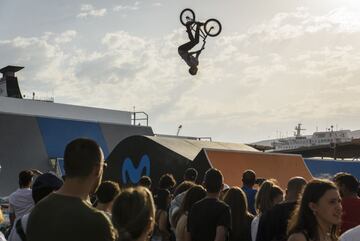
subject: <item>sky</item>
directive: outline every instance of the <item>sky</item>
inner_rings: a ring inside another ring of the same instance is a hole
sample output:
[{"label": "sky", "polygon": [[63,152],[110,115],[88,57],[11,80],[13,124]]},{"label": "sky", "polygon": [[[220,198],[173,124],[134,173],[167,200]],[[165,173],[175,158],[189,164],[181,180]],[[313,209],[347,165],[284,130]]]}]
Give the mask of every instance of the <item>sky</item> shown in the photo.
[{"label": "sky", "polygon": [[[202,137],[210,137],[215,141],[249,143],[266,139],[291,136],[297,123],[302,123],[305,129],[304,134],[312,134],[315,130],[323,131],[333,125],[335,129],[360,130],[360,2],[356,0],[216,0],[105,0],[101,1],[43,0],[0,0],[0,67],[11,65],[26,66],[17,75],[22,93],[30,97],[34,91],[37,97],[54,97],[56,103],[61,103],[130,111],[145,111],[149,116],[149,124],[155,133],[175,135],[179,125],[183,125],[179,135]],[[221,21],[223,29],[219,36],[207,39],[206,47],[199,57],[199,70],[196,76],[189,75],[187,66],[177,53],[177,47],[187,41],[187,35],[179,20],[179,14],[185,8],[193,9],[199,22],[213,17]]]}]

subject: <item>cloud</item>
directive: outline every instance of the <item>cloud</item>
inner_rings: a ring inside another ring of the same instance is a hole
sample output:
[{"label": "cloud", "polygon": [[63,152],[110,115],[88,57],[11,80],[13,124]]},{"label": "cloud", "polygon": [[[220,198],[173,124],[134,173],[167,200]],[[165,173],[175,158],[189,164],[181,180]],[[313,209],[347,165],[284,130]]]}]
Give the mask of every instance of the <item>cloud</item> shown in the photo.
[{"label": "cloud", "polygon": [[76,36],[77,32],[73,30],[68,30],[68,31],[61,33],[60,36],[56,37],[55,40],[56,43],[67,43],[72,41]]},{"label": "cloud", "polygon": [[[71,68],[68,62],[71,62],[72,53],[68,52],[64,44],[68,43],[76,36],[76,32],[72,30],[70,30],[57,34],[48,32],[38,37],[31,37],[27,38],[23,37],[18,37],[0,42],[0,53],[7,56],[6,60],[1,61],[1,65],[5,66],[9,64],[24,66],[26,67],[25,71],[19,72],[20,80],[20,85],[23,91],[23,93],[28,94],[34,91],[40,95],[49,96],[52,91],[59,88],[60,93],[63,89],[62,85],[65,87],[69,85],[74,79],[71,75]],[[75,94],[74,92],[70,91],[69,94]],[[62,95],[65,95],[65,91]],[[24,79],[27,81],[22,81]]]},{"label": "cloud", "polygon": [[[118,109],[132,110],[133,106],[150,114],[150,123],[156,132],[169,133],[182,123],[184,127],[182,131],[184,135],[215,136],[219,139],[242,141],[263,138],[283,128],[285,124],[303,121],[309,126],[324,125],[330,120],[340,124],[342,119],[359,120],[360,101],[354,97],[360,95],[360,83],[358,79],[360,72],[360,26],[359,17],[348,10],[338,9],[321,16],[312,16],[307,9],[302,8],[293,12],[279,13],[259,24],[252,26],[244,32],[224,35],[206,40],[206,48],[200,56],[199,72],[197,76],[190,76],[186,65],[177,53],[177,47],[188,40],[184,29],[177,29],[163,36],[155,38],[147,38],[131,34],[123,30],[106,33],[99,40],[94,40],[95,49],[86,49],[80,45],[69,45],[78,35],[78,31],[70,30],[60,33],[45,33],[41,36],[16,38],[0,40],[0,54],[13,64],[25,65],[26,69],[20,73],[25,81],[19,84],[30,92],[36,87],[40,92],[45,94],[50,90],[55,90],[55,99],[61,102]],[[2,57],[1,65],[7,64]],[[261,126],[268,126],[266,130]]]},{"label": "cloud", "polygon": [[97,9],[95,9],[95,7],[89,4],[82,4],[81,7],[80,11],[82,11],[76,16],[79,18],[96,17],[101,17],[105,15],[106,15],[107,11],[105,8]]},{"label": "cloud", "polygon": [[133,4],[129,5],[118,5],[113,8],[113,11],[118,12],[118,11],[131,10],[139,10],[140,3],[139,1],[135,1]]},{"label": "cloud", "polygon": [[351,12],[345,8],[341,8],[335,9],[324,15],[320,16],[314,16],[309,13],[308,9],[304,8],[299,8],[294,12],[284,12],[276,14],[272,19],[261,24],[253,26],[249,29],[247,35],[254,38],[262,36],[261,41],[274,41],[295,39],[309,34],[322,32],[335,34],[342,33],[352,33],[360,31],[360,19],[357,14]]},{"label": "cloud", "polygon": [[[205,78],[207,84],[201,85],[177,101],[177,105],[164,120],[171,122],[180,119],[187,120],[197,131],[201,130],[204,122],[208,124],[208,129],[217,128],[218,123],[223,123],[222,130],[216,133],[220,136],[222,131],[232,133],[237,129],[247,132],[244,128],[256,130],[262,125],[279,126],[284,123],[297,122],[301,120],[314,123],[328,123],[329,119],[337,123],[348,116],[356,116],[356,111],[360,110],[359,100],[351,98],[360,92],[360,85],[356,76],[360,72],[359,17],[349,11],[342,9],[336,9],[323,16],[313,16],[305,9],[299,9],[295,12],[280,13],[261,24],[250,27],[247,32],[220,37],[216,41],[216,55],[210,46],[205,51],[211,51],[214,59],[201,59],[201,64],[200,72],[220,70],[213,81],[210,76]],[[203,65],[207,61],[208,66]]]}]

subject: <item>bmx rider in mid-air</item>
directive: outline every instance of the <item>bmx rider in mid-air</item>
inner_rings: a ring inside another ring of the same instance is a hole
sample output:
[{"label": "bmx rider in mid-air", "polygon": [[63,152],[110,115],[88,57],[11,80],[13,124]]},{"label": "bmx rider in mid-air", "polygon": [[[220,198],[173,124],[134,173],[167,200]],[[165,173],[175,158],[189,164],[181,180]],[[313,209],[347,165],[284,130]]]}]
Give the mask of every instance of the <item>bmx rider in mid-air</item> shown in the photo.
[{"label": "bmx rider in mid-air", "polygon": [[196,25],[195,36],[193,34],[191,29],[191,25],[195,23],[192,21],[188,21],[186,24],[187,31],[190,41],[178,47],[178,53],[187,64],[190,68],[189,69],[189,73],[192,75],[196,75],[198,69],[197,67],[199,63],[198,58],[201,52],[201,50],[190,52],[191,49],[199,43],[200,30],[200,26],[204,25],[205,24],[199,22],[195,22]]}]

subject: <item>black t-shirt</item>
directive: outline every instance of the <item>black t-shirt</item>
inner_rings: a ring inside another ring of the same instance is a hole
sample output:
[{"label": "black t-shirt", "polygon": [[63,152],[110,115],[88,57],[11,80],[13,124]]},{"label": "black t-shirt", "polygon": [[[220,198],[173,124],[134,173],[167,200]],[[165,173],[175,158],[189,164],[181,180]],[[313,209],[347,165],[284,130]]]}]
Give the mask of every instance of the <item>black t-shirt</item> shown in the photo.
[{"label": "black t-shirt", "polygon": [[284,202],[274,206],[271,210],[262,215],[259,221],[258,231],[256,241],[270,241],[274,240],[279,241],[287,241],[287,233],[286,235],[287,229],[288,221],[292,213],[296,206],[296,202]]},{"label": "black t-shirt", "polygon": [[[235,227],[235,223],[233,222],[232,230],[231,230],[229,238],[229,241],[252,241],[251,236],[251,224],[254,217],[249,215],[250,216],[245,216],[242,223],[238,226]],[[234,217],[234,214],[231,215]]]},{"label": "black t-shirt", "polygon": [[223,226],[229,230],[231,226],[231,220],[230,207],[225,203],[215,198],[204,198],[193,205],[190,212],[188,216],[187,229],[190,232],[192,241],[214,241],[216,234],[216,228],[219,226]]}]

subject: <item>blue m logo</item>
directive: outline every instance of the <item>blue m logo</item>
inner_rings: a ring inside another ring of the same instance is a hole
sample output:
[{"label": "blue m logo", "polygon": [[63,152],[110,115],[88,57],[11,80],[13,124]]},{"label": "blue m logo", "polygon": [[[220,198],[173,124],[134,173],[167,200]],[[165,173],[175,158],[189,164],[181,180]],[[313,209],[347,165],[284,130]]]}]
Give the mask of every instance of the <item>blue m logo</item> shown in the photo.
[{"label": "blue m logo", "polygon": [[145,170],[145,175],[149,176],[150,174],[150,160],[148,156],[149,155],[143,155],[137,167],[133,167],[135,166],[130,158],[126,158],[123,163],[122,170],[122,182],[126,185],[128,181],[127,177],[129,177],[129,181],[134,184],[138,182],[140,179],[142,175],[144,168]]}]

